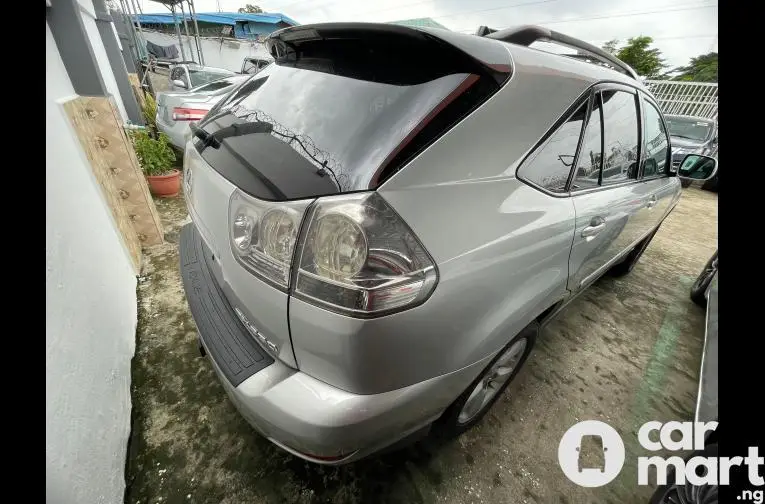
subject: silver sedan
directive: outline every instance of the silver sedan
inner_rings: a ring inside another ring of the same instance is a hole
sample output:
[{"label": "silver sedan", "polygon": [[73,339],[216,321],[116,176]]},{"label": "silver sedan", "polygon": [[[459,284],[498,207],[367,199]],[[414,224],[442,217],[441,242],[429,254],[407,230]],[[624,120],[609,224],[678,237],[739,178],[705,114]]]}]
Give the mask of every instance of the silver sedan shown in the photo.
[{"label": "silver sedan", "polygon": [[158,129],[167,135],[174,146],[180,149],[184,148],[189,129],[189,123],[200,121],[212,107],[238,85],[249,79],[252,75],[233,75],[184,91],[161,92],[157,93],[157,110],[156,121]]}]

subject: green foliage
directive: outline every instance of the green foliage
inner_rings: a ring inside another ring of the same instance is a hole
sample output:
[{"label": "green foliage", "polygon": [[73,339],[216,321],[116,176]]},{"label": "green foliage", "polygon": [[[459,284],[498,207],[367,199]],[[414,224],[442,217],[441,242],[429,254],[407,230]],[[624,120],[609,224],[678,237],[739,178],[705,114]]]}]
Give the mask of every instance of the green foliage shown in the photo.
[{"label": "green foliage", "polygon": [[170,144],[167,136],[163,133],[159,133],[158,138],[153,138],[148,130],[131,130],[130,133],[138,160],[145,175],[154,176],[170,174],[173,170],[173,165],[176,159],[176,155]]},{"label": "green foliage", "polygon": [[245,7],[239,8],[238,11],[240,13],[262,13],[263,11],[259,6],[251,4],[246,4]]},{"label": "green foliage", "polygon": [[608,42],[602,47],[605,51],[609,52],[632,67],[641,77],[654,78],[660,75],[662,70],[666,65],[659,49],[649,47],[653,42],[652,38],[648,36],[633,37],[628,39],[626,44],[617,50],[618,40],[612,40]]},{"label": "green foliage", "polygon": [[718,82],[718,52],[710,52],[690,59],[689,65],[675,69],[673,73],[679,72],[679,74],[674,76],[673,80],[701,82]]},{"label": "green foliage", "polygon": [[605,43],[602,47],[603,50],[610,54],[615,55],[617,51],[617,46],[619,42],[616,38]]},{"label": "green foliage", "polygon": [[150,131],[150,134],[156,138],[157,134],[156,117],[157,109],[157,105],[154,97],[150,93],[146,93],[145,99],[145,103],[143,107],[142,112],[146,124]]}]

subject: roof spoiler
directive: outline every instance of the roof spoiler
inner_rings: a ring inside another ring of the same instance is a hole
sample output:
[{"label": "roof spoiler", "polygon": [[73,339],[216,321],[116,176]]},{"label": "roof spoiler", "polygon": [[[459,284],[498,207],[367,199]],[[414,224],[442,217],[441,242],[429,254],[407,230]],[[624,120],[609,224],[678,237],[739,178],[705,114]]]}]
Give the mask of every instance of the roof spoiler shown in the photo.
[{"label": "roof spoiler", "polygon": [[[603,50],[589,43],[549,29],[533,25],[525,25],[517,27],[509,28],[502,30],[497,30],[481,25],[476,31],[475,35],[498,40],[519,45],[528,46],[537,41],[549,42],[576,49],[585,53],[586,59],[594,59],[606,64],[618,71],[638,80],[640,79],[637,73],[627,64]],[[582,59],[582,55],[578,55],[578,59]]]},{"label": "roof spoiler", "polygon": [[[367,52],[385,64],[385,68],[371,69],[375,79],[386,79],[385,73],[399,71],[421,73],[428,71],[459,72],[487,74],[500,85],[507,80],[512,71],[512,61],[507,50],[494,42],[477,39],[470,35],[442,30],[377,23],[339,22],[335,23],[321,23],[289,27],[272,32],[265,40],[265,47],[278,64],[287,65],[295,64],[314,65],[314,69],[349,76],[348,72],[364,71],[363,67],[376,64],[362,53],[364,47],[375,49]],[[353,68],[342,68],[348,57],[353,57]]]}]

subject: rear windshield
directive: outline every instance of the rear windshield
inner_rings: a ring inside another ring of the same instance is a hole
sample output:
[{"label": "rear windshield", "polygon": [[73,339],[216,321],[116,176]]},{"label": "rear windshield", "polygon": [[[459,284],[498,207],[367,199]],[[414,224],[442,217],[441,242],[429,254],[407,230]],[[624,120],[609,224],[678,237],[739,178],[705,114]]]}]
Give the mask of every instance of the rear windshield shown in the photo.
[{"label": "rear windshield", "polygon": [[269,65],[217,105],[200,125],[203,131],[214,136],[218,142],[203,146],[201,139],[195,139],[195,146],[210,165],[237,186],[255,196],[266,199],[295,199],[371,188],[378,172],[427,121],[456,93],[472,84],[477,77],[467,73],[454,73],[415,83],[386,83],[334,74],[323,69],[315,70],[277,64]]},{"label": "rear windshield", "polygon": [[192,88],[200,86],[232,75],[232,73],[223,72],[219,72],[189,68],[188,68]]},{"label": "rear windshield", "polygon": [[668,125],[671,136],[679,138],[686,139],[698,142],[704,142],[711,137],[713,126],[712,122],[692,118],[670,117],[665,117],[666,121]]},{"label": "rear windshield", "polygon": [[215,94],[216,92],[228,90],[232,87],[243,82],[248,78],[245,76],[235,76],[216,80],[207,84],[193,88],[188,92],[193,93],[208,93]]}]

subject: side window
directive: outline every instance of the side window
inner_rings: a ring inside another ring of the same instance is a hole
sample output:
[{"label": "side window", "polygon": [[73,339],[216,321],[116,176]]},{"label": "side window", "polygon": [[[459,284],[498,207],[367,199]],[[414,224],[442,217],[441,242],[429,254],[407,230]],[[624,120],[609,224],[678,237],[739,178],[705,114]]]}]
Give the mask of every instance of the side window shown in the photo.
[{"label": "side window", "polygon": [[586,102],[562,125],[551,135],[547,142],[528,158],[519,171],[519,176],[539,186],[552,192],[563,192],[573,163],[587,108]]},{"label": "side window", "polygon": [[638,149],[639,139],[636,95],[621,91],[608,90],[601,93],[604,127],[604,147],[602,177],[601,185],[618,183],[637,178],[638,166]]},{"label": "side window", "polygon": [[580,190],[598,186],[602,161],[602,109],[600,101],[600,94],[596,94],[593,105],[585,131],[584,136],[578,158],[574,180],[571,189],[574,190]]},{"label": "side window", "polygon": [[667,160],[669,140],[666,130],[662,121],[662,115],[654,105],[646,100],[644,100],[645,108],[644,134],[646,154],[644,162],[643,177],[650,177],[668,174],[668,167]]}]

